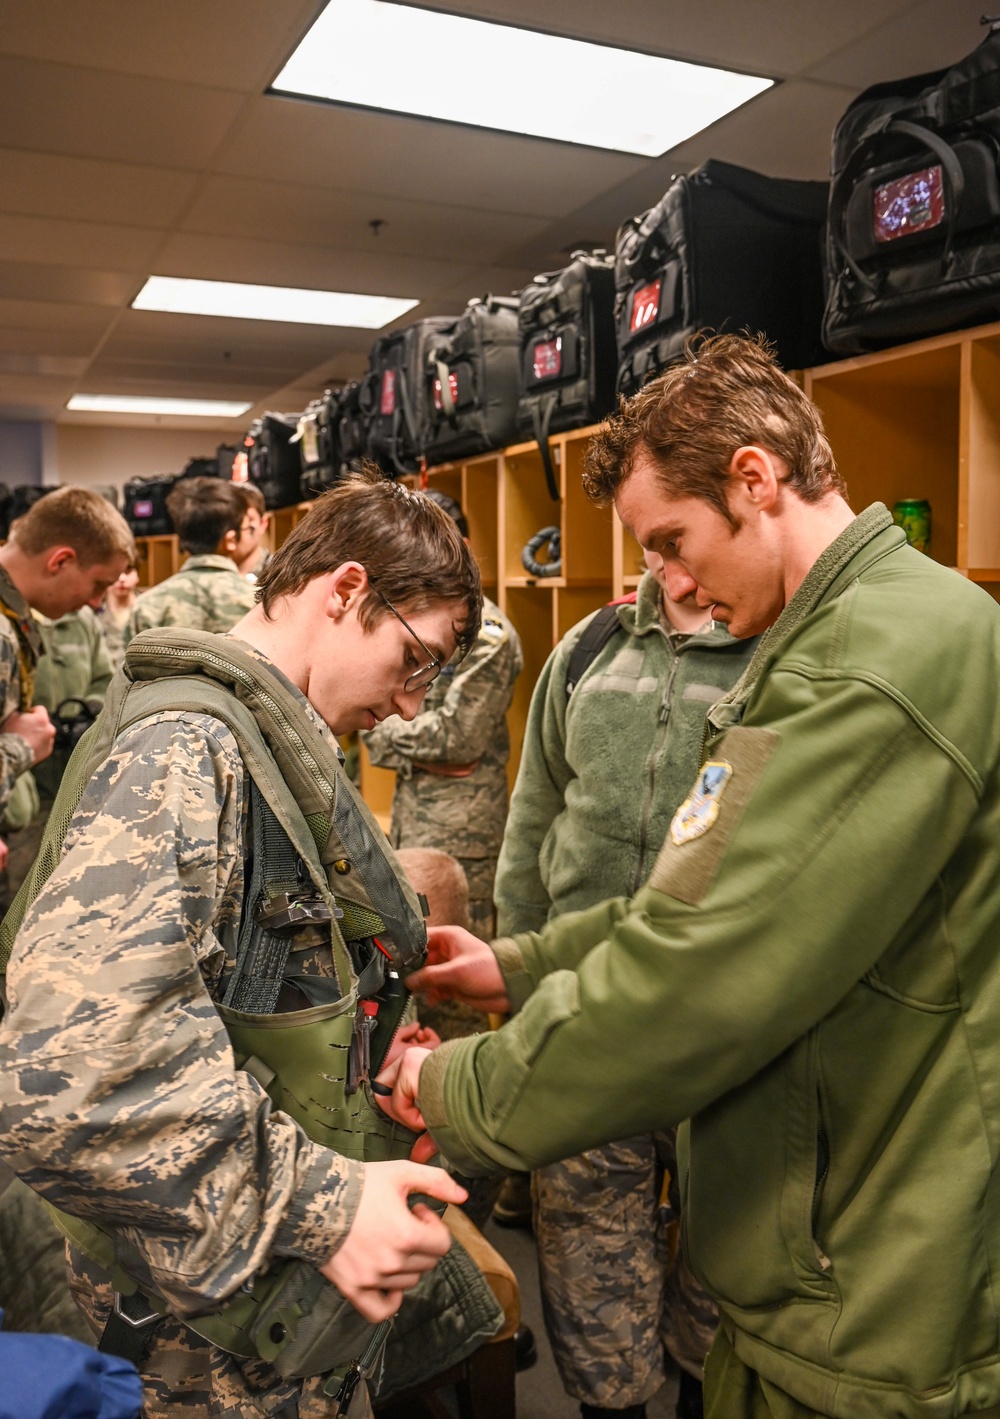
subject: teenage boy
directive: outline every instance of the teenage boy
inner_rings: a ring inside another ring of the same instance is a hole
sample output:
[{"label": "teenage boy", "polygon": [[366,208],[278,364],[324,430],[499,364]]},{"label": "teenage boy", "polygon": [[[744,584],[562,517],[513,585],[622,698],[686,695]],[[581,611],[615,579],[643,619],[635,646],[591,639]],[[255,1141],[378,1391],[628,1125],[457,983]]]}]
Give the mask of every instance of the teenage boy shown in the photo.
[{"label": "teenage boy", "polygon": [[[481,601],[478,572],[452,522],[431,502],[373,474],[356,474],[319,499],[264,572],[259,601],[228,637],[176,629],[148,632],[132,642],[99,721],[67,770],[32,882],[3,928],[8,1008],[0,1032],[0,1150],[22,1178],[58,1208],[71,1239],[74,1293],[108,1347],[136,1355],[146,1383],[145,1416],[365,1414],[360,1397],[342,1398],[338,1371],[289,1378],[282,1345],[340,1292],[369,1322],[382,1322],[450,1247],[446,1226],[411,1193],[457,1202],[466,1195],[444,1172],[401,1161],[362,1162],[394,1147],[363,1085],[358,998],[392,986],[382,960],[405,960],[422,941],[421,911],[390,850],[340,769],[335,735],[368,728],[391,714],[412,720],[442,665],[476,639]],[[244,1328],[276,1269],[299,1289],[270,1313],[248,1352]],[[333,1342],[361,1318],[340,1302],[325,1332]],[[242,1342],[235,1321],[219,1336],[219,1307],[243,1307]],[[346,1354],[362,1363],[370,1340],[363,1334]],[[377,1368],[377,1344],[361,1369]]]},{"label": "teenage boy", "polygon": [[718,1303],[722,1323],[706,1367],[706,1412],[713,1419],[903,1416],[918,1419],[1000,1413],[998,1129],[1000,978],[1000,607],[978,587],[909,547],[881,503],[854,516],[814,405],[757,342],[730,335],[709,341],[632,397],[597,435],[588,458],[590,496],[610,500],[637,539],[663,556],[670,596],[691,597],[739,637],[765,633],[745,676],[710,712],[704,762],[643,890],[490,946],[447,928],[434,934],[436,963],[413,980],[518,1015],[495,1035],[445,1044],[432,1056],[414,1048],[396,1066],[395,1113],[416,1122],[414,1098],[443,1153],[464,1170],[547,1162],[614,1137],[681,1122],[683,1228],[692,1269]]}]

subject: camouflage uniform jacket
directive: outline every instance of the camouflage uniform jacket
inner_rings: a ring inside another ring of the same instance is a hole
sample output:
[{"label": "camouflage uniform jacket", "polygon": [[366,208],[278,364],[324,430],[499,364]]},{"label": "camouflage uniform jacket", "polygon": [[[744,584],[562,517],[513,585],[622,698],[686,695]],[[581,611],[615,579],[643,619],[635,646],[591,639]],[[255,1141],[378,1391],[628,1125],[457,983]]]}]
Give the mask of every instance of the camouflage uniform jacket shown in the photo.
[{"label": "camouflage uniform jacket", "polygon": [[[18,617],[20,633],[6,614],[0,614],[0,721],[15,712],[32,707],[23,697],[22,668],[34,670],[42,650],[40,635],[28,603],[14,585],[4,569],[0,566],[0,600]],[[21,735],[0,732],[0,811],[6,805],[18,777],[32,766],[33,750]]]},{"label": "camouflage uniform jacket", "polygon": [[221,555],[207,554],[190,557],[180,571],[140,596],[133,610],[126,632],[126,642],[141,631],[160,627],[175,626],[218,633],[226,633],[252,608],[256,600],[255,586],[240,575],[231,559]]},{"label": "camouflage uniform jacket", "polygon": [[693,635],[678,634],[663,622],[661,589],[651,573],[645,573],[634,602],[616,608],[622,630],[608,639],[569,696],[566,687],[570,656],[591,617],[571,629],[550,656],[534,689],[495,887],[500,935],[540,929],[552,918],[621,895],[632,896],[644,882],[663,843],[671,819],[698,772],[706,711],[736,682],[749,663],[757,640],[735,641],[721,625]]},{"label": "camouflage uniform jacket", "polygon": [[[15,942],[7,976],[8,1010],[0,1030],[0,1142],[4,1156],[27,1183],[50,1201],[112,1233],[130,1272],[161,1293],[178,1316],[209,1309],[278,1256],[325,1263],[349,1231],[360,1194],[362,1167],[309,1140],[288,1116],[275,1110],[257,1081],[234,1066],[233,1049],[213,1001],[216,983],[235,959],[247,853],[247,774],[232,731],[208,714],[168,710],[126,729],[87,786],[64,842],[62,859],[28,912]],[[271,666],[288,691],[299,693]]]},{"label": "camouflage uniform jacket", "polygon": [[[464,660],[447,664],[427,692],[422,711],[410,723],[394,716],[363,736],[374,764],[396,769],[398,776],[392,809],[391,843],[394,847],[427,846],[447,851],[459,859],[495,859],[502,839],[507,808],[506,766],[510,747],[505,717],[523,661],[520,638],[508,618],[490,600],[484,600],[482,625],[476,643]],[[474,766],[469,774],[455,777],[432,771],[438,768],[451,769]],[[474,897],[476,884],[470,882],[470,892]]]}]

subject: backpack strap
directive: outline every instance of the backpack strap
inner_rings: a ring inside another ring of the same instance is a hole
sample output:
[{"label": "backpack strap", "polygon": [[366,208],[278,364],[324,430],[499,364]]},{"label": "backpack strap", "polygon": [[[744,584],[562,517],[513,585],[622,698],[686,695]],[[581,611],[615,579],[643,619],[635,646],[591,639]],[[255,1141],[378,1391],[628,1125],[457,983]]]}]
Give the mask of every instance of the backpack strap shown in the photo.
[{"label": "backpack strap", "polygon": [[593,616],[577,641],[571,653],[567,669],[566,682],[566,695],[569,699],[583,675],[615,633],[622,628],[617,612],[619,606],[635,603],[638,594],[634,593],[605,605]]}]

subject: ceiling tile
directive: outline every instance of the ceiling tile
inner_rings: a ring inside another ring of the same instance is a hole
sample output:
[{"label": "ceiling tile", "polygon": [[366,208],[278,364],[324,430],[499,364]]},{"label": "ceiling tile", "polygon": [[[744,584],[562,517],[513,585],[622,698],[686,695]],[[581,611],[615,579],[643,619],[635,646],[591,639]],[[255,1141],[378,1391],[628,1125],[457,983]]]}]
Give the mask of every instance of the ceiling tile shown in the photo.
[{"label": "ceiling tile", "polygon": [[161,227],[174,221],[195,190],[198,178],[193,173],[130,164],[0,148],[0,211],[147,227]]},{"label": "ceiling tile", "polygon": [[103,270],[68,269],[64,267],[33,262],[23,263],[0,260],[0,298],[12,298],[16,300],[90,305],[119,306],[133,298],[140,284],[133,273],[110,272]]},{"label": "ceiling tile", "polygon": [[[445,259],[471,261],[495,259],[506,247],[527,240],[548,228],[548,218],[523,216],[501,209],[498,193],[496,209],[483,211],[424,202],[407,201],[315,186],[273,182],[268,184],[266,231],[271,240],[325,246],[379,256],[439,251]],[[246,214],[260,201],[260,180],[248,177],[210,176],[180,226],[187,232],[242,236],[246,230]],[[373,219],[383,223],[376,234],[371,227]]]},{"label": "ceiling tile", "polygon": [[0,53],[86,65],[101,69],[240,90],[255,90],[267,83],[306,28],[316,10],[315,0],[144,0],[134,5],[117,0],[47,0],[4,0]]},{"label": "ceiling tile", "polygon": [[551,217],[584,200],[642,167],[643,158],[382,113],[266,96],[255,103],[237,134],[224,146],[215,165],[218,171],[257,178],[262,183],[283,180],[417,201]]},{"label": "ceiling tile", "polygon": [[198,169],[208,162],[245,102],[241,95],[220,90],[0,55],[0,130],[6,147],[141,163],[146,165]]},{"label": "ceiling tile", "polygon": [[99,262],[108,262],[118,269],[147,274],[153,256],[163,241],[161,234],[149,229],[20,215],[0,214],[0,249],[10,261],[38,262],[70,267],[92,267]]},{"label": "ceiling tile", "polygon": [[49,357],[64,357],[89,358],[97,343],[95,337],[80,331],[43,329],[26,329],[4,324],[0,319],[0,352],[23,354],[26,358]]},{"label": "ceiling tile", "polygon": [[4,299],[0,298],[0,330],[20,330],[26,335],[35,331],[78,336],[93,343],[105,332],[114,318],[114,313],[106,306],[61,304],[56,301]]},{"label": "ceiling tile", "polygon": [[900,21],[881,24],[849,42],[837,51],[815,63],[809,72],[810,76],[860,88],[902,77],[934,71],[958,61],[976,47],[986,33],[979,22],[983,9],[980,0],[924,0],[910,6]]}]

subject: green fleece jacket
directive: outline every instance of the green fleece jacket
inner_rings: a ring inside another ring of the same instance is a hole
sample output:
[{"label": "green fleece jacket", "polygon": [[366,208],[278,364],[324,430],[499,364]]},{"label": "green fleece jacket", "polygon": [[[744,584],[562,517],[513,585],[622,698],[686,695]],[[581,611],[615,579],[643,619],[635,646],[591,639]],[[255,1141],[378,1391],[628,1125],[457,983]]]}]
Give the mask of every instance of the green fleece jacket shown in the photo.
[{"label": "green fleece jacket", "polygon": [[592,616],[577,624],[552,652],[533,691],[516,785],[513,792],[494,888],[498,932],[503,935],[535,929],[554,917],[623,893],[634,893],[645,882],[675,812],[699,769],[706,712],[738,679],[748,664],[757,641],[733,639],[722,625],[696,635],[673,634],[662,616],[662,592],[652,573],[645,574],[634,600],[615,608],[622,629],[611,636],[568,695],[567,674],[572,653]]},{"label": "green fleece jacket", "polygon": [[688,1259],[719,1305],[738,1356],[802,1403],[839,1419],[946,1419],[1000,1403],[1000,611],[986,592],[908,547],[881,504],[864,512],[823,554],[761,644],[742,683],[710,716],[717,727],[694,792],[678,812],[648,885],[632,901],[616,900],[495,946],[520,1013],[501,1032],[446,1044],[424,1063],[419,1106],[446,1156],[468,1171],[501,1165],[531,1167],[620,1136],[691,1119],[681,1188]]}]

